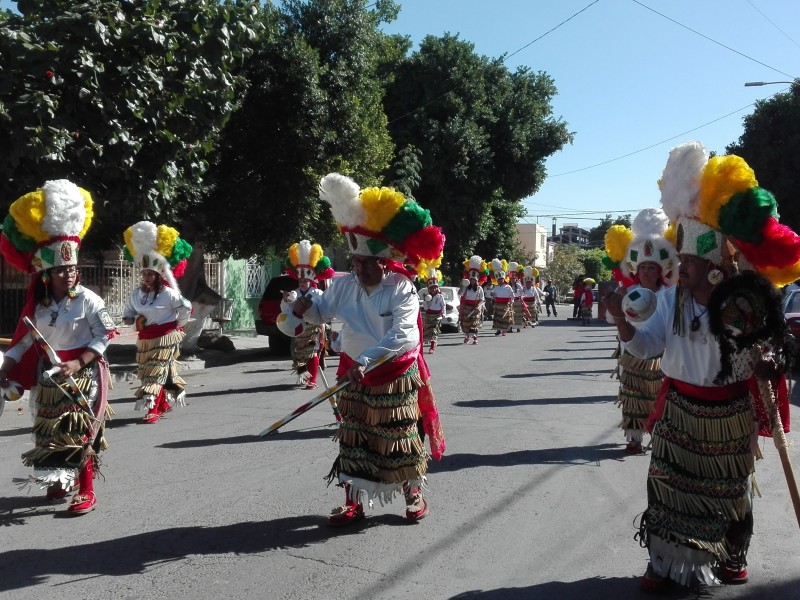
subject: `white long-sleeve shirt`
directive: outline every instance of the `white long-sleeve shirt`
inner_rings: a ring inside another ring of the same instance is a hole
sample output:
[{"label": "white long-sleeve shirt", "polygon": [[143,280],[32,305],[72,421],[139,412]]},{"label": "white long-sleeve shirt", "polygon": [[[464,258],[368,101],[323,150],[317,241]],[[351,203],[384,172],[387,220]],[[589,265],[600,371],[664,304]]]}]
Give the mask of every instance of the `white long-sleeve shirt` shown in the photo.
[{"label": "white long-sleeve shirt", "polygon": [[439,293],[435,295],[428,295],[426,300],[424,300],[424,309],[427,311],[433,311],[444,312],[446,307],[446,303],[443,294]]},{"label": "white long-sleeve shirt", "polygon": [[[656,356],[663,351],[661,369],[666,376],[699,386],[715,386],[713,381],[721,369],[721,359],[719,345],[716,339],[709,331],[709,318],[707,307],[688,301],[684,302],[683,321],[684,335],[673,334],[673,323],[677,286],[673,286],[657,294],[658,303],[655,313],[647,320],[638,326],[632,339],[623,346],[627,351],[641,359]],[[701,327],[695,332],[691,332],[691,320],[697,316]]]},{"label": "white long-sleeve shirt", "polygon": [[189,319],[191,312],[191,304],[172,288],[165,286],[159,293],[152,292],[146,293],[139,288],[133,290],[123,311],[123,317],[127,319],[134,319],[139,315],[145,316],[147,325],[161,325],[177,320],[177,325],[182,327]]},{"label": "white long-sleeve shirt", "polygon": [[[75,298],[64,297],[60,303],[53,302],[46,307],[39,303],[35,309],[33,323],[56,352],[86,347],[99,355],[104,354],[109,342],[109,333],[115,329],[113,321],[109,316],[102,298],[90,290],[78,284],[76,290],[77,294]],[[29,332],[14,345],[5,354],[18,362],[34,342]]]},{"label": "white long-sleeve shirt", "polygon": [[314,323],[324,323],[336,317],[342,321],[342,350],[358,363],[367,366],[372,362],[392,352],[402,354],[417,347],[420,342],[418,325],[419,309],[419,298],[413,285],[407,277],[396,273],[388,273],[370,295],[352,274],[334,279],[323,295],[312,297],[313,305],[303,316],[303,320]]}]

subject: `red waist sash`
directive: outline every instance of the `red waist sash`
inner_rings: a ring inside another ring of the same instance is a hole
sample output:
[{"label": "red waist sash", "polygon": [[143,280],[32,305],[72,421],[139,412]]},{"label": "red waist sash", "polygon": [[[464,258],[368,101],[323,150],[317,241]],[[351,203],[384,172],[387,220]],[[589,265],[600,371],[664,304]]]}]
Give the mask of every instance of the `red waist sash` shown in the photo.
[{"label": "red waist sash", "polygon": [[494,302],[497,304],[505,304],[509,303],[513,299],[509,298],[494,298]]},{"label": "red waist sash", "polygon": [[155,339],[167,334],[176,329],[177,329],[177,321],[173,321],[158,325],[148,325],[138,332],[138,339],[144,340]]},{"label": "red waist sash", "polygon": [[440,314],[443,312],[440,310],[432,310],[426,309],[426,314]]}]

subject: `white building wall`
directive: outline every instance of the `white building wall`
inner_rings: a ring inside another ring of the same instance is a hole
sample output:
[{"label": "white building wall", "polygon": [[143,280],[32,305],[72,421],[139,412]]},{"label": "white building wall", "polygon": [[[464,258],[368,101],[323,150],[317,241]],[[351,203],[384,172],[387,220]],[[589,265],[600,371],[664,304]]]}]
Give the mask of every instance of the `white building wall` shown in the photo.
[{"label": "white building wall", "polygon": [[520,244],[526,253],[533,254],[536,258],[534,266],[540,269],[546,267],[547,263],[548,241],[547,243],[548,231],[545,226],[533,223],[518,223],[516,226],[519,238]]}]

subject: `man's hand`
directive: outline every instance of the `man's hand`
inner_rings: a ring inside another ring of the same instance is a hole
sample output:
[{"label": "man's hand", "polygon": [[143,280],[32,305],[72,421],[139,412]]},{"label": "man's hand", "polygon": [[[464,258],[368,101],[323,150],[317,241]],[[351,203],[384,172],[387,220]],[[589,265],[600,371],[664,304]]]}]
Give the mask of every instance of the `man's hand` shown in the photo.
[{"label": "man's hand", "polygon": [[310,309],[313,304],[312,299],[306,296],[301,296],[295,300],[292,306],[292,311],[296,316],[301,317],[305,314],[306,311]]},{"label": "man's hand", "polygon": [[[616,318],[624,318],[624,313],[621,307],[621,305],[624,294],[619,293],[619,289],[614,292],[607,294],[604,299],[607,312]],[[626,288],[620,288],[623,290]]]},{"label": "man's hand", "polygon": [[359,364],[355,364],[349,368],[346,374],[347,379],[352,383],[361,383],[364,378],[364,374],[366,367]]}]

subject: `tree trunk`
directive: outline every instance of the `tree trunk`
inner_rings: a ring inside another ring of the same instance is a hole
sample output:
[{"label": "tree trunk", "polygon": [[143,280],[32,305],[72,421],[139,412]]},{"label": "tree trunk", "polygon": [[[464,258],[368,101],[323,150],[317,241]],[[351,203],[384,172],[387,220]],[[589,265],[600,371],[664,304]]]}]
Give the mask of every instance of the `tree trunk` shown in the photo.
[{"label": "tree trunk", "polygon": [[181,346],[182,351],[187,354],[196,354],[198,340],[202,332],[205,320],[224,298],[206,283],[204,265],[205,260],[204,251],[204,244],[201,240],[193,243],[193,251],[188,259],[185,273],[178,281],[182,296],[191,302],[193,309],[192,318],[184,328],[186,335]]}]

